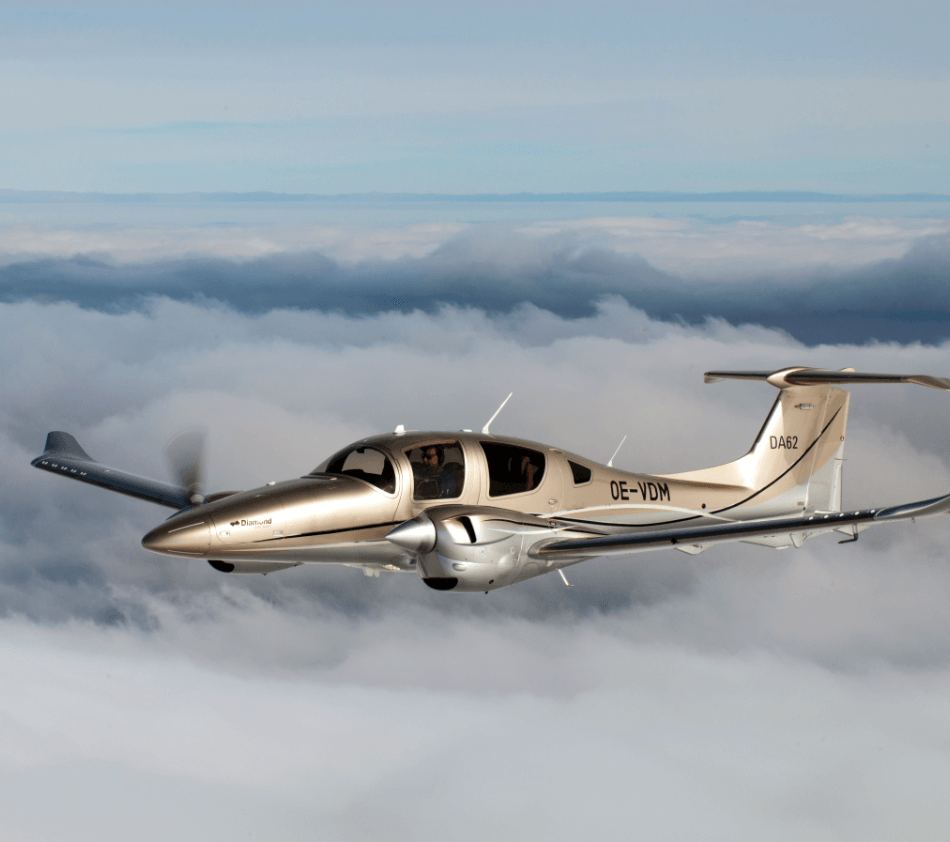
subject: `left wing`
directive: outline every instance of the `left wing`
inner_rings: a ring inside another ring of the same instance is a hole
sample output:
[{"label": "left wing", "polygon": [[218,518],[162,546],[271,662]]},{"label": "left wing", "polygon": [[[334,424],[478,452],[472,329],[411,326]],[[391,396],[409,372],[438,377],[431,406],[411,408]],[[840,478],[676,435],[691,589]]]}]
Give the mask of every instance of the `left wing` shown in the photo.
[{"label": "left wing", "polygon": [[107,489],[178,510],[191,505],[190,492],[185,488],[138,476],[101,464],[88,455],[71,434],[59,430],[48,434],[44,453],[30,462],[34,467]]},{"label": "left wing", "polygon": [[928,500],[886,508],[845,512],[817,513],[806,516],[743,521],[699,527],[642,531],[577,539],[557,540],[539,545],[531,554],[542,557],[614,555],[665,548],[692,549],[694,552],[713,543],[741,540],[754,537],[789,535],[796,546],[801,544],[794,538],[799,535],[802,540],[809,535],[852,527],[857,534],[857,527],[877,523],[931,516],[950,512],[950,494]]}]

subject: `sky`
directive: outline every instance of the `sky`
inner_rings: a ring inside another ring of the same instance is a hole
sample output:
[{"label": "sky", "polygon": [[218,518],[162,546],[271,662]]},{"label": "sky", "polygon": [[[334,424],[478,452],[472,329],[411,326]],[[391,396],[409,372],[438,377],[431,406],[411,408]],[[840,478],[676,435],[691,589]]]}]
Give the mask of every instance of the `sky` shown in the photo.
[{"label": "sky", "polygon": [[0,183],[8,188],[124,192],[150,191],[407,192],[463,193],[532,191],[786,189],[853,193],[950,192],[950,62],[942,41],[950,21],[947,5],[933,0],[906,3],[806,2],[789,5],[679,0],[660,6],[640,2],[439,4],[435,3],[116,3],[4,4],[0,18]]},{"label": "sky", "polygon": [[[801,190],[855,194],[949,193],[947,4],[534,4],[75,4],[0,8],[0,675],[0,832],[10,840],[537,839],[943,840],[950,818],[944,783],[950,776],[949,524],[942,517],[873,528],[843,547],[828,535],[784,551],[731,543],[692,557],[673,551],[588,561],[561,577],[545,576],[487,595],[432,592],[414,576],[314,565],[263,576],[238,576],[146,552],[139,542],[169,511],[31,469],[49,430],[68,430],[100,462],[168,481],[162,449],[179,431],[206,428],[209,490],[245,489],[306,473],[348,442],[397,428],[479,429],[510,391],[515,394],[491,429],[606,460],[627,435],[615,465],[636,472],[676,472],[729,461],[747,452],[776,394],[766,383],[702,383],[706,369],[766,369],[797,365],[950,376],[950,201],[814,201],[470,201],[476,193]],[[916,386],[853,387],[843,484],[846,509],[924,500],[950,490],[946,394]],[[339,200],[256,200],[200,194],[262,190],[291,194],[375,194]],[[451,193],[458,201],[399,201],[391,193]]]}]

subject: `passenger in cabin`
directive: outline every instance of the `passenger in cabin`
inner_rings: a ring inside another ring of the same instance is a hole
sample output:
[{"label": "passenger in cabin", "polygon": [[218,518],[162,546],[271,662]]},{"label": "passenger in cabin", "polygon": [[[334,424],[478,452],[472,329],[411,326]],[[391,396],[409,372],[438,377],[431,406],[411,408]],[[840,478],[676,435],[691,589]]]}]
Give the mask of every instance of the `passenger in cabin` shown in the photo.
[{"label": "passenger in cabin", "polygon": [[532,463],[529,455],[525,454],[521,460],[521,464],[520,473],[525,483],[525,490],[530,492],[535,486],[535,476],[538,471],[538,467]]}]

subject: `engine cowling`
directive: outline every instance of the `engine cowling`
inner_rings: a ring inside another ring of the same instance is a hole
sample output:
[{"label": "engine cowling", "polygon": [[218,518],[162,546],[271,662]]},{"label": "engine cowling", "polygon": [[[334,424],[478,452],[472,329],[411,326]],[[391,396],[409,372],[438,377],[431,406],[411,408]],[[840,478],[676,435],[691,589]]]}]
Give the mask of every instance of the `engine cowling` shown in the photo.
[{"label": "engine cowling", "polygon": [[414,554],[419,575],[428,586],[438,590],[453,590],[461,592],[490,591],[545,572],[536,562],[528,558],[529,551],[540,541],[553,537],[555,528],[550,521],[538,517],[490,507],[454,506],[438,506],[430,509],[402,524],[387,535],[388,541]]}]

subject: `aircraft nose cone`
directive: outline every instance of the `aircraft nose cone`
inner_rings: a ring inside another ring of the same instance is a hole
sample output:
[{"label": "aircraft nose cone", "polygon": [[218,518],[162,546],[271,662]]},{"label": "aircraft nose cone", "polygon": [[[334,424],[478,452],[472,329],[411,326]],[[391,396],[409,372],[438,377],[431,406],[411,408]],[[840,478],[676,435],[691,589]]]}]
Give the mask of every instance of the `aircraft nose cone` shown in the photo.
[{"label": "aircraft nose cone", "polygon": [[190,518],[186,520],[173,519],[150,531],[142,540],[142,544],[145,549],[159,553],[186,556],[203,556],[210,550],[210,523],[203,519]]}]

